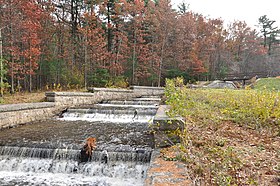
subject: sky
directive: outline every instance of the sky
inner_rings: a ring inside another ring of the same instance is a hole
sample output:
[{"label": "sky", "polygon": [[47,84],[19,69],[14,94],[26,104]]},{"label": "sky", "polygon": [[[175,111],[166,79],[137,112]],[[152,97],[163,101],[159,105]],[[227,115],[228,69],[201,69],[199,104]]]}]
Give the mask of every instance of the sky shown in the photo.
[{"label": "sky", "polygon": [[184,1],[187,4],[189,4],[189,10],[190,10],[196,13],[201,13],[201,14],[210,18],[220,18],[226,22],[227,24],[232,22],[235,20],[245,21],[250,27],[257,29],[256,25],[258,24],[258,18],[265,15],[271,20],[276,20],[275,26],[280,27],[280,0],[171,0],[172,5],[175,7]]}]

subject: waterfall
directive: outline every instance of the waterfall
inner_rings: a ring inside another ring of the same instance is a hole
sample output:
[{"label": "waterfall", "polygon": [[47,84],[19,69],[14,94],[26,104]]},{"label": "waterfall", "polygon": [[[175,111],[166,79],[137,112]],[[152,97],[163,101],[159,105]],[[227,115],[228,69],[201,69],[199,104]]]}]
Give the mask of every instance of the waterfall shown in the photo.
[{"label": "waterfall", "polygon": [[[117,186],[143,186],[154,145],[154,139],[148,126],[156,113],[160,99],[155,97],[150,99],[145,97],[128,100],[114,100],[105,102],[98,104],[67,109],[67,111],[62,113],[61,118],[51,118],[45,121],[41,121],[0,131],[0,185],[17,185],[21,186],[30,185],[54,185],[58,186],[73,185]],[[84,140],[91,136],[95,137],[97,147],[93,152],[90,161],[82,162],[81,157],[81,149],[84,145]]]},{"label": "waterfall", "polygon": [[42,174],[54,181],[52,182],[57,182],[54,176],[58,174],[66,178],[61,184],[71,185],[72,181],[76,181],[76,184],[88,184],[87,180],[91,180],[89,184],[100,185],[100,181],[105,185],[114,185],[118,182],[122,185],[127,181],[128,185],[141,185],[145,177],[151,156],[151,151],[141,151],[137,150],[128,152],[108,152],[107,150],[99,151],[94,151],[92,155],[92,161],[80,163],[79,158],[80,151],[71,149],[54,149],[36,148],[20,147],[0,146],[0,165],[1,169],[0,174],[0,185],[4,185],[8,183],[23,184],[18,178],[25,180],[30,183],[31,179],[36,180],[36,184],[40,185],[43,184],[53,184],[42,178]]},{"label": "waterfall", "polygon": [[[60,116],[59,120],[75,121],[79,120],[92,122],[96,121],[111,122],[123,123],[140,122],[144,123],[151,122],[158,108],[159,101],[157,99],[150,101],[146,98],[141,99],[139,98],[135,100],[121,101],[110,101],[100,104],[96,104],[90,108],[71,108],[67,109],[67,112],[63,113],[61,118]],[[134,114],[137,113],[137,115]]]}]

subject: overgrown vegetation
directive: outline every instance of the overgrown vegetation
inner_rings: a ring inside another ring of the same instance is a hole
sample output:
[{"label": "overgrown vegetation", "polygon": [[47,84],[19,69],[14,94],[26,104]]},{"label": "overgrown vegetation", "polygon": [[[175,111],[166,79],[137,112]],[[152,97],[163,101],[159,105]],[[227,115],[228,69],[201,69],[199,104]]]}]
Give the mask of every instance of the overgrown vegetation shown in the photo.
[{"label": "overgrown vegetation", "polygon": [[280,137],[280,93],[276,91],[262,90],[231,90],[223,89],[219,90],[207,89],[189,89],[184,86],[182,79],[178,78],[173,80],[167,80],[165,93],[167,98],[166,103],[171,105],[170,116],[181,115],[185,121],[185,129],[179,134],[181,138],[181,143],[177,145],[177,150],[176,157],[167,157],[173,160],[175,159],[186,162],[190,170],[189,176],[196,184],[211,185],[278,185],[280,180],[278,167],[280,160]]}]

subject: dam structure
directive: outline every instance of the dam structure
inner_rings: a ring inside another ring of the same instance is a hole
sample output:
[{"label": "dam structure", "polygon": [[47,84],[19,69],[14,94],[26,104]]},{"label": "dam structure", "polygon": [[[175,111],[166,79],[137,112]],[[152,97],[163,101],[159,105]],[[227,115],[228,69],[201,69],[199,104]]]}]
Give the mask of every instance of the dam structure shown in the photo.
[{"label": "dam structure", "polygon": [[[37,112],[37,119],[33,118],[31,122],[15,124],[12,123],[13,117],[17,117],[24,113],[31,113],[31,105],[25,105],[19,108],[18,114],[11,115],[16,112],[14,107],[4,108],[0,107],[0,118],[4,118],[0,132],[0,185],[100,185],[104,186],[115,185],[144,185],[152,154],[155,147],[155,142],[154,137],[149,126],[151,125],[159,107],[161,99],[162,90],[155,90],[160,93],[147,93],[149,90],[129,90],[126,92],[122,92],[125,98],[123,100],[120,92],[109,89],[107,93],[101,92],[106,90],[96,89],[94,93],[81,93],[79,97],[85,97],[80,100],[78,98],[77,93],[46,93],[49,100],[45,106],[35,106],[34,112]],[[81,150],[85,142],[88,137],[93,137],[97,139],[96,148],[93,152],[90,161],[81,161]],[[48,117],[40,117],[41,112],[46,113]],[[94,99],[89,95],[95,94]],[[141,95],[141,91],[146,92]],[[9,116],[10,124],[7,118]]]}]

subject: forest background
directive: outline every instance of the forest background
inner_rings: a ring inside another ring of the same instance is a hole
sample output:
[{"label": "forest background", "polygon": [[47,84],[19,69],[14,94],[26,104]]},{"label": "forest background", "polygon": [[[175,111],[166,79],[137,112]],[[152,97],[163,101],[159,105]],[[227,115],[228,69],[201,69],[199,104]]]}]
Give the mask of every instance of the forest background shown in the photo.
[{"label": "forest background", "polygon": [[55,89],[85,88],[89,86],[115,86],[124,87],[129,85],[140,85],[159,86],[164,85],[165,78],[173,78],[181,75],[188,82],[199,80],[212,80],[222,78],[230,74],[262,73],[272,77],[280,74],[279,39],[279,29],[275,26],[275,22],[264,15],[259,17],[259,30],[252,29],[245,22],[237,21],[225,26],[223,19],[212,19],[191,11],[186,3],[181,3],[177,10],[173,9],[169,0],[31,0],[0,0],[0,80],[1,96],[6,92],[13,92]]}]

